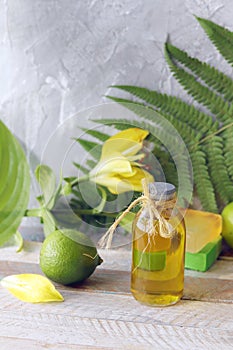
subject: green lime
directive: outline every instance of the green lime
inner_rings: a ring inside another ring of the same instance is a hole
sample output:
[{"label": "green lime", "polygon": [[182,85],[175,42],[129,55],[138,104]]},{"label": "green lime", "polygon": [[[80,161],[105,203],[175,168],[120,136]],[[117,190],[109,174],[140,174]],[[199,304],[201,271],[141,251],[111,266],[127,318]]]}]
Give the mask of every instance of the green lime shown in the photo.
[{"label": "green lime", "polygon": [[57,230],[49,235],[43,242],[40,254],[40,266],[45,275],[52,280],[59,283],[64,284],[64,285],[82,281],[89,277],[94,271],[97,266],[102,263],[102,259],[99,256],[93,242],[84,234],[78,231],[72,230]]},{"label": "green lime", "polygon": [[222,225],[223,223],[222,231],[222,235],[225,240],[229,246],[233,248],[233,202],[231,202],[223,209],[222,214],[222,218],[223,220]]}]

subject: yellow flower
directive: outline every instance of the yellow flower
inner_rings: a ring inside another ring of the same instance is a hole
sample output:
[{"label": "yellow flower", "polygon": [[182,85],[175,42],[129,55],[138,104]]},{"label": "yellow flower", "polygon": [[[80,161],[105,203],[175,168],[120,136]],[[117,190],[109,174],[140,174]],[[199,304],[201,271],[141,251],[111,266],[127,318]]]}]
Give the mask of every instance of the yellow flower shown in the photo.
[{"label": "yellow flower", "polygon": [[142,149],[143,141],[149,133],[148,131],[137,128],[130,128],[116,134],[108,139],[103,146],[100,161],[90,173],[90,179],[96,183],[107,187],[111,193],[116,194],[122,193],[128,191],[142,191],[141,179],[146,178],[150,182],[154,182],[153,176],[142,168],[142,164],[137,163],[137,161],[143,158],[144,154],[138,152]]},{"label": "yellow flower", "polygon": [[2,279],[0,283],[2,287],[7,288],[14,296],[20,300],[27,302],[36,303],[57,301],[59,302],[64,300],[61,294],[56,290],[54,286],[46,277],[36,274],[20,274],[18,275],[14,275],[8,276]]}]

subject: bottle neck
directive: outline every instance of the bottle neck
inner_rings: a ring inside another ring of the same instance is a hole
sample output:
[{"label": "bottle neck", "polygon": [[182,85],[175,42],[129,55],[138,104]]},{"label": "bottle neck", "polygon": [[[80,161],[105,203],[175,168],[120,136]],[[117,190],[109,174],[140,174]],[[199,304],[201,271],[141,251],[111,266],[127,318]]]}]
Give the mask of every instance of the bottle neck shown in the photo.
[{"label": "bottle neck", "polygon": [[164,195],[160,198],[151,198],[153,202],[157,208],[161,208],[163,210],[170,208],[174,208],[174,207],[176,203],[177,198],[176,193],[175,193],[165,196]]}]

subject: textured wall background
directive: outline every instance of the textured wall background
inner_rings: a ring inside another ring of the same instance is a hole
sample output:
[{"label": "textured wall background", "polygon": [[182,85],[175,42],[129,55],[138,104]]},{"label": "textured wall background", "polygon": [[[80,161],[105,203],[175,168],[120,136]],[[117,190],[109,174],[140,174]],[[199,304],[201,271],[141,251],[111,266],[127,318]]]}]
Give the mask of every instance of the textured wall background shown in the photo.
[{"label": "textured wall background", "polygon": [[[28,158],[33,166],[37,163],[35,156],[40,160],[44,147],[56,128],[72,115],[93,105],[107,103],[103,97],[109,85],[116,83],[126,84],[131,83],[182,96],[188,98],[169,73],[163,54],[163,46],[168,34],[172,42],[190,53],[215,65],[230,73],[231,69],[220,57],[194,18],[193,14],[214,20],[232,29],[232,0],[84,0],[0,0],[0,99],[1,117],[25,145]],[[64,127],[56,135],[57,142],[51,147],[47,161],[55,166],[60,154],[64,155],[64,150],[68,143],[59,139],[64,132]],[[77,116],[78,123],[89,126],[86,113]],[[76,136],[76,130],[72,123],[66,128],[70,130],[65,136],[66,140],[70,134]]]}]

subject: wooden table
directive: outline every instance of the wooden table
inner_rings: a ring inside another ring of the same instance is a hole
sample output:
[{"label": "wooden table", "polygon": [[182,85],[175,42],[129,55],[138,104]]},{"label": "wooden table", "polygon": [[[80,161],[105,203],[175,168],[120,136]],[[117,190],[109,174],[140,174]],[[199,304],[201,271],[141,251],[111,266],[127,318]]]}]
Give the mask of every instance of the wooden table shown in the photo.
[{"label": "wooden table", "polygon": [[[21,302],[9,294],[7,290],[0,288],[0,349],[32,350],[37,349],[67,350],[73,349],[177,349],[191,350],[196,349],[233,349],[233,261],[219,260],[207,273],[199,273],[192,271],[186,271],[184,299],[174,306],[162,308],[156,308],[144,306],[135,301],[130,292],[129,286],[130,274],[130,252],[124,251],[99,251],[105,261],[83,285],[73,288],[56,285],[66,300],[62,303],[32,304]],[[26,242],[24,251],[20,253],[15,253],[13,248],[1,248],[0,276],[22,273],[41,273],[38,264],[40,243]]]}]

